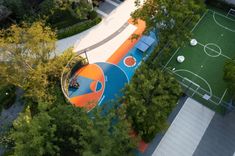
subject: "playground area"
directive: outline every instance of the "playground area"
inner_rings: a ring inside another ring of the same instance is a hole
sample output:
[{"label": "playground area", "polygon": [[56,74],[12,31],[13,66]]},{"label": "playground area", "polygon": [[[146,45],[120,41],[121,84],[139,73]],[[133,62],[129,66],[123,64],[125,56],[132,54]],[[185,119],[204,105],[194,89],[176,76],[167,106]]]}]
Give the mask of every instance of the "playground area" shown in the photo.
[{"label": "playground area", "polygon": [[228,91],[228,87],[226,83],[223,79],[223,68],[226,61],[234,59],[235,55],[235,16],[231,16],[228,14],[223,13],[212,10],[207,10],[192,30],[193,35],[191,40],[188,44],[183,47],[178,48],[165,64],[163,70],[167,70],[174,75],[183,87],[186,94],[196,100],[206,105],[211,106],[215,106],[222,105],[227,107],[231,106],[231,97]]},{"label": "playground area", "polygon": [[[79,107],[84,107],[90,110],[98,105],[99,106],[105,105],[106,107],[111,108],[112,106],[112,100],[115,100],[116,97],[120,97],[122,95],[121,91],[130,80],[134,74],[135,70],[138,68],[142,61],[146,59],[153,51],[157,44],[157,40],[156,33],[152,31],[145,35],[143,33],[145,29],[145,22],[139,20],[137,24],[135,24],[129,19],[129,24],[136,27],[131,35],[126,38],[122,44],[118,47],[116,51],[112,52],[111,56],[102,62],[97,58],[98,62],[92,63],[85,66],[77,70],[75,74],[70,78],[68,91],[68,95],[70,102]],[[135,34],[139,36],[138,39],[133,39],[132,35]],[[87,59],[89,60],[89,55]]]}]

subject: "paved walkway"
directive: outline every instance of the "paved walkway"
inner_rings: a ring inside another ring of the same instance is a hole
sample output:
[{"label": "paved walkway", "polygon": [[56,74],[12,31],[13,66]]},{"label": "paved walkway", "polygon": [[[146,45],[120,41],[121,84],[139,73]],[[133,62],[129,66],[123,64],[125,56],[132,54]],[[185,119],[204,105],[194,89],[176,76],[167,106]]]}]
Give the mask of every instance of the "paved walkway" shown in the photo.
[{"label": "paved walkway", "polygon": [[56,43],[56,53],[57,55],[62,53],[62,52],[70,47],[74,47],[74,52],[82,51],[88,47],[90,47],[102,42],[103,44],[105,39],[108,40],[112,37],[113,37],[112,34],[114,34],[121,30],[125,27],[126,23],[130,17],[131,12],[132,12],[136,9],[135,5],[134,0],[126,0],[125,2],[121,3],[119,7],[112,12],[111,12],[109,16],[105,18],[97,25],[83,32],[73,36],[60,40],[59,39]]},{"label": "paved walkway", "polygon": [[192,156],[203,136],[213,117],[215,113],[211,110],[192,99],[188,98],[178,114],[174,120],[159,144],[151,156]]},{"label": "paved walkway", "polygon": [[[5,110],[3,110],[0,114],[0,132],[7,130],[11,125],[13,121],[17,118],[20,112],[22,112],[22,111],[24,107],[24,105],[21,99],[22,95],[23,95],[23,91],[20,89],[16,89],[16,93],[17,97],[15,102],[9,109]],[[4,149],[0,144],[0,156],[3,155],[4,151]]]}]

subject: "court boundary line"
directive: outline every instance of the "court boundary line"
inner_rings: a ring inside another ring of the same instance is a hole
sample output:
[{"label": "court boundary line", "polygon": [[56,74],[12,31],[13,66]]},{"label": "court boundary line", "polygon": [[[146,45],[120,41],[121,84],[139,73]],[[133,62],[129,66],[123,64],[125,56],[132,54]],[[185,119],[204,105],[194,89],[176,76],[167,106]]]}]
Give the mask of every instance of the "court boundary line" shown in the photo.
[{"label": "court boundary line", "polygon": [[204,13],[195,25],[191,31],[192,33],[198,25],[208,12],[208,11],[207,9]]},{"label": "court boundary line", "polygon": [[[209,88],[210,96],[212,97],[213,96],[213,92],[212,91],[211,86],[208,81],[204,79],[204,78],[193,72],[189,70],[185,69],[179,69],[177,70],[176,70],[172,73],[179,72],[186,72],[190,73],[199,78],[205,82]],[[193,82],[192,79],[191,81]]]},{"label": "court boundary line", "polygon": [[[203,99],[203,94],[193,89],[187,85],[181,82],[180,80],[176,79],[181,85],[198,94],[200,97],[201,98],[204,100],[206,99]],[[169,72],[178,76],[182,79],[185,78],[177,73],[172,72],[169,68],[166,68]],[[210,98],[211,99],[207,100],[207,101],[211,102],[216,105],[217,105],[217,106],[221,104],[215,102],[215,101]],[[207,90],[200,86],[199,88],[206,92],[207,93],[209,93]],[[220,98],[214,95],[211,97],[215,97],[216,99],[220,99]],[[224,101],[221,102],[224,102],[226,104],[228,103]]]},{"label": "court boundary line", "polygon": [[216,11],[209,9],[207,10],[212,11],[210,12],[214,13],[220,16],[228,19],[235,22],[235,20],[226,16],[227,15],[224,15]]},{"label": "court boundary line", "polygon": [[[180,80],[176,79],[181,85],[187,88],[191,91],[194,92],[194,94],[190,96],[192,97],[195,93],[201,98],[204,100],[211,102],[216,105],[218,106],[219,105],[222,103],[222,104],[226,104],[227,105],[228,103],[226,101],[222,100],[221,103],[215,102],[216,101],[211,98],[214,98],[218,100],[222,99],[220,98],[219,97],[214,95],[209,99],[207,100],[203,98],[204,95],[202,93],[198,92],[198,89],[196,90],[191,87],[190,87],[184,83],[183,84]],[[177,73],[173,73],[168,67],[167,69],[169,72],[178,76],[182,79],[186,78]],[[199,86],[198,88],[199,88],[208,94],[210,93],[205,89],[203,87]]]},{"label": "court boundary line", "polygon": [[[104,78],[104,88],[102,94],[97,103],[98,107],[100,104],[100,102],[103,97],[104,95],[105,97],[104,93],[106,88],[106,84],[104,72],[103,70],[98,64],[94,63],[102,72],[102,74]],[[96,107],[95,105],[91,110]],[[90,110],[89,109],[89,111],[90,111]]]},{"label": "court boundary line", "polygon": [[167,66],[176,54],[179,50],[181,48],[179,47],[174,53],[168,61],[164,66],[162,70],[163,71]]},{"label": "court boundary line", "polygon": [[[216,20],[215,15],[217,13],[213,12],[213,19],[216,24],[221,27],[227,30],[228,31],[235,33],[235,30],[234,30],[223,25]],[[223,17],[223,16],[222,15],[222,17]]]},{"label": "court boundary line", "polygon": [[128,83],[130,82],[130,81],[126,73],[122,68],[115,64],[108,62],[97,62],[100,63],[105,63],[116,66],[117,67],[124,73],[127,79]]},{"label": "court boundary line", "polygon": [[219,102],[219,105],[221,103],[227,92],[228,88],[226,88]]}]

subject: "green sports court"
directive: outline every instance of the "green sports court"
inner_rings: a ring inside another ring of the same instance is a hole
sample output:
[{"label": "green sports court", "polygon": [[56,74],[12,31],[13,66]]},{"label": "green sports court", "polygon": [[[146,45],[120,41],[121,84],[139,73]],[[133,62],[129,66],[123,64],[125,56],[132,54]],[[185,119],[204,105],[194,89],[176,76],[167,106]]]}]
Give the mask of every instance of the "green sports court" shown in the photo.
[{"label": "green sports court", "polygon": [[[177,49],[165,64],[164,69],[172,73],[182,85],[187,95],[204,104],[209,105],[213,104],[218,105],[223,105],[228,106],[230,103],[230,96],[228,91],[228,87],[223,78],[223,69],[225,62],[234,58],[235,58],[235,17],[225,13],[212,10],[207,10],[192,30],[193,35],[192,38],[196,40],[196,46],[189,43],[183,47]],[[183,60],[180,64],[179,57],[183,57]]]}]

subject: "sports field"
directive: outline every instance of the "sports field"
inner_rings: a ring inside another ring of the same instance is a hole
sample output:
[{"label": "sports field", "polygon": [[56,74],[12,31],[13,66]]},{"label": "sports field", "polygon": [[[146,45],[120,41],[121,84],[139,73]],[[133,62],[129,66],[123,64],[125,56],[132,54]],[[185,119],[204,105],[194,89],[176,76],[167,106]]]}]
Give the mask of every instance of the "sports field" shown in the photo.
[{"label": "sports field", "polygon": [[[191,39],[196,39],[198,43],[196,46],[191,46],[190,42],[186,45],[176,50],[175,52],[165,65],[164,69],[169,71],[173,73],[178,80],[182,85],[186,94],[191,97],[200,102],[204,104],[228,105],[230,102],[230,96],[228,92],[227,85],[223,79],[223,71],[224,63],[229,60],[235,58],[235,18],[228,16],[225,14],[211,10],[207,10],[192,30],[193,35]],[[180,63],[176,60],[178,56],[184,56],[185,58],[184,62]]]}]

